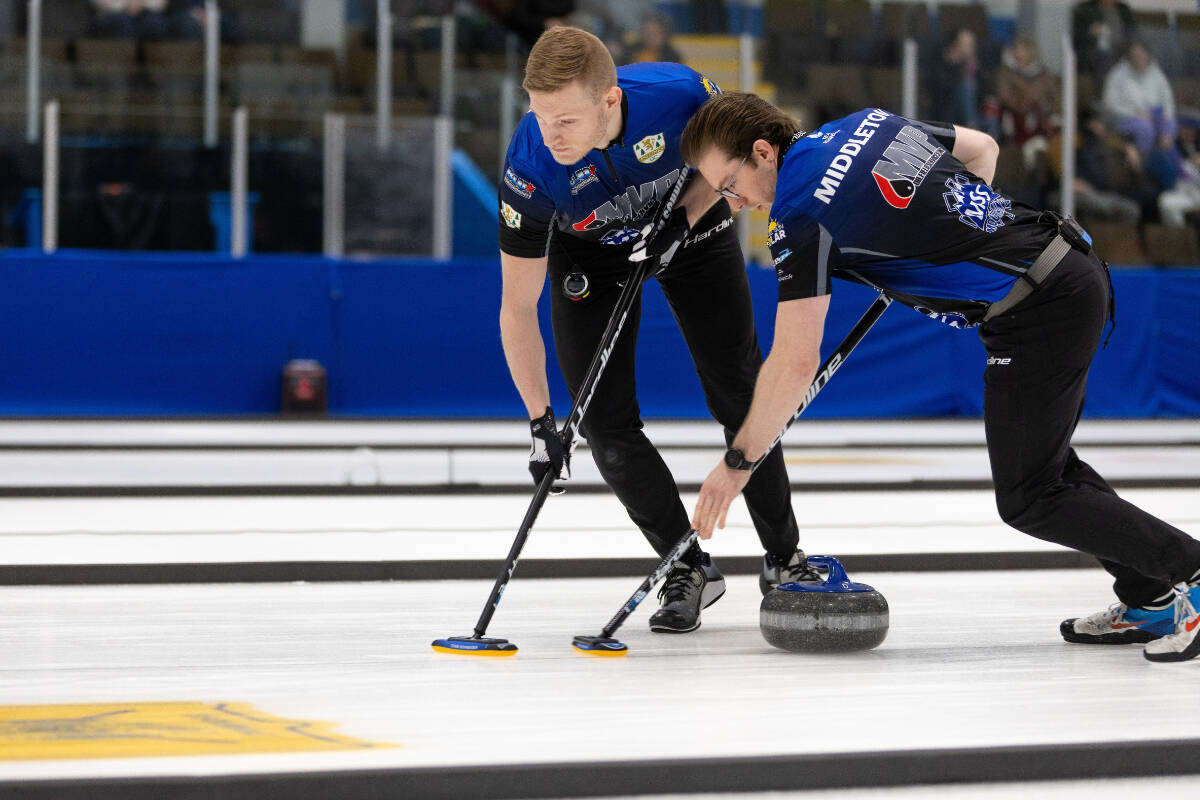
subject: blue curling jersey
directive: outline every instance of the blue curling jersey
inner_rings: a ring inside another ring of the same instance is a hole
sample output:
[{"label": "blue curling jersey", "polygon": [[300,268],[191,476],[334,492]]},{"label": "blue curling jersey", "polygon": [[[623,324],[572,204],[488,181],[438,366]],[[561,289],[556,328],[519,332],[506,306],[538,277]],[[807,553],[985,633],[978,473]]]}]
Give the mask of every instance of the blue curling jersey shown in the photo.
[{"label": "blue curling jersey", "polygon": [[618,67],[618,85],[623,91],[622,108],[624,123],[620,137],[603,150],[592,149],[582,160],[568,167],[557,163],[545,146],[533,112],[527,113],[518,124],[508,148],[499,193],[499,240],[501,251],[510,255],[529,258],[545,256],[552,228],[578,242],[596,244],[598,257],[610,254],[622,262],[641,230],[686,168],[679,152],[679,137],[690,116],[719,88],[702,75],[684,65],[669,63],[641,63]]},{"label": "blue curling jersey", "polygon": [[930,317],[960,329],[977,325],[991,303],[1002,298],[1055,236],[1055,226],[1041,219],[1037,210],[1013,201],[992,188],[951,155],[955,140],[954,126],[910,120],[879,109],[866,109],[797,137],[784,149],[768,229],[768,240],[778,280],[780,301],[830,294],[833,276],[874,286]]}]

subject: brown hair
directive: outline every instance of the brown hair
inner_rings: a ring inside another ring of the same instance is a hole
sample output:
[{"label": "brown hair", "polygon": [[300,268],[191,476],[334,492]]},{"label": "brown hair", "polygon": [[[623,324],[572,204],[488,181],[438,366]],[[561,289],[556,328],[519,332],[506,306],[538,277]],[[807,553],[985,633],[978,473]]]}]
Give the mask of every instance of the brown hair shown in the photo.
[{"label": "brown hair", "polygon": [[711,147],[715,147],[725,156],[736,158],[750,153],[754,142],[760,138],[778,146],[786,145],[801,127],[799,122],[757,95],[741,92],[729,92],[710,97],[688,121],[681,136],[681,154],[688,164],[695,166],[701,156]]},{"label": "brown hair", "polygon": [[612,56],[602,41],[586,31],[568,27],[554,27],[543,32],[531,50],[525,68],[525,76],[522,86],[528,92],[554,92],[577,80],[597,98],[607,89],[617,85],[616,69]]}]

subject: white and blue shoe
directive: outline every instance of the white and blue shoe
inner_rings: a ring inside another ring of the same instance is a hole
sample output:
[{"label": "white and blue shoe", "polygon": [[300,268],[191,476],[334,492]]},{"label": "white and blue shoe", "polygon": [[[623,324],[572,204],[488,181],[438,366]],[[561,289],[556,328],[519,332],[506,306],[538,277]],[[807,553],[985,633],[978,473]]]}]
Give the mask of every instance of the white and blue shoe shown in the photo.
[{"label": "white and blue shoe", "polygon": [[1148,643],[1144,649],[1144,656],[1147,660],[1155,662],[1176,662],[1189,660],[1200,655],[1200,584],[1194,585],[1180,584],[1175,590],[1176,595],[1173,605],[1173,632]]},{"label": "white and blue shoe", "polygon": [[1085,617],[1064,620],[1060,626],[1060,632],[1066,642],[1086,644],[1124,644],[1152,642],[1173,632],[1175,627],[1173,604],[1169,604],[1159,609],[1131,608],[1122,603],[1116,603],[1104,611]]}]

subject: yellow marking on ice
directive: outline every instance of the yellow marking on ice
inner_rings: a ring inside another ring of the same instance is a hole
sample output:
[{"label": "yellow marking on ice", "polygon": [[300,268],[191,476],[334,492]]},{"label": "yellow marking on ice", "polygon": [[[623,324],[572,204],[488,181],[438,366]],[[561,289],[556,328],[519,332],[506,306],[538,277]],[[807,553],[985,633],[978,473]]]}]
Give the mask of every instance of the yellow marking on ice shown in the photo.
[{"label": "yellow marking on ice", "polygon": [[84,759],[358,750],[395,747],[399,745],[363,741],[331,732],[332,723],[274,717],[244,703],[140,702],[112,703],[0,706],[0,760]]}]

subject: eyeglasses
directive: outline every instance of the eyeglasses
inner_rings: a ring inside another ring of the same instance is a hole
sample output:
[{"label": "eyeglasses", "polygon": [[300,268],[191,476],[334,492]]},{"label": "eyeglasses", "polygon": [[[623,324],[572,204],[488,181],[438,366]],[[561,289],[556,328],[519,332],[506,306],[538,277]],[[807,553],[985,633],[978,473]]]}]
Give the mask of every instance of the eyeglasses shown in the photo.
[{"label": "eyeglasses", "polygon": [[728,183],[721,187],[714,189],[717,194],[728,199],[734,200],[738,200],[742,199],[740,195],[731,190],[736,181],[738,173],[747,161],[750,153],[743,157],[743,158],[734,172]]}]

